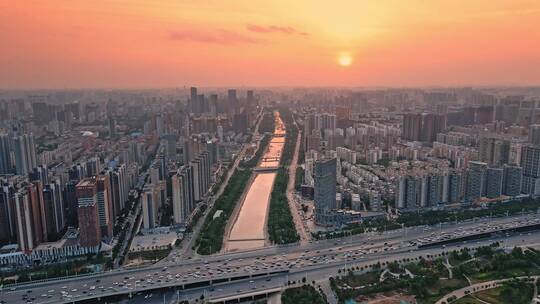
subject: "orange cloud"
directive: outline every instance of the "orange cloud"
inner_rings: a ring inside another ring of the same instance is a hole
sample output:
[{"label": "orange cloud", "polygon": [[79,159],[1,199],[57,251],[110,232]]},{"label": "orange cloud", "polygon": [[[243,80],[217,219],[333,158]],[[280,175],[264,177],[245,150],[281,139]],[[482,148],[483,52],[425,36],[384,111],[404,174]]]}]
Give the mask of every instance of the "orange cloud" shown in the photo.
[{"label": "orange cloud", "polygon": [[236,32],[222,29],[212,31],[191,30],[181,31],[173,31],[169,33],[169,37],[171,40],[184,41],[190,41],[195,42],[216,44],[227,45],[239,44],[244,43],[260,43],[263,41]]},{"label": "orange cloud", "polygon": [[309,33],[303,32],[301,32],[289,26],[277,26],[273,25],[267,26],[256,25],[252,24],[248,24],[246,27],[247,30],[252,32],[261,33],[277,33],[290,34],[309,35]]}]

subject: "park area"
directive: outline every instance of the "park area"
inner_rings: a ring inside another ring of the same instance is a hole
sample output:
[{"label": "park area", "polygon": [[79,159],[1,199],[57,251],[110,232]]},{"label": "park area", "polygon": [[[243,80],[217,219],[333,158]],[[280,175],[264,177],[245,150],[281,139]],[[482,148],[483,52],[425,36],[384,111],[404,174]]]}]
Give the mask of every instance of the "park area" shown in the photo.
[{"label": "park area", "polygon": [[[517,247],[511,250],[504,250],[495,243],[490,246],[481,247],[474,251],[465,249],[459,251],[447,252],[437,256],[428,256],[424,258],[412,259],[406,258],[395,262],[383,264],[378,263],[361,267],[353,267],[340,270],[340,274],[335,278],[330,278],[331,285],[341,303],[351,303],[377,302],[381,299],[389,298],[408,303],[431,304],[443,299],[443,302],[463,304],[470,303],[530,303],[535,293],[534,289],[535,280],[531,276],[540,275],[540,253],[534,249]],[[451,292],[477,283],[488,282],[497,280],[505,280],[499,287],[476,292],[459,299],[447,297]]]}]

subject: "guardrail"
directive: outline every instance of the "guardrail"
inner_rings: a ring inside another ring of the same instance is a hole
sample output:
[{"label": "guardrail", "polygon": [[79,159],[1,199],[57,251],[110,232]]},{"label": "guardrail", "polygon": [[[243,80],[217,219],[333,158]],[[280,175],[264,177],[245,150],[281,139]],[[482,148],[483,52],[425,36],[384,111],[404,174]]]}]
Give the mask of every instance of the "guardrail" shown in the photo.
[{"label": "guardrail", "polygon": [[495,234],[505,233],[526,232],[531,231],[540,230],[540,224],[533,224],[531,225],[526,225],[514,227],[510,227],[491,231],[487,231],[479,233],[443,240],[436,241],[418,245],[418,248],[426,248],[445,245],[450,244],[462,242],[466,242],[472,240],[477,240],[491,237]]},{"label": "guardrail", "polygon": [[153,290],[158,290],[181,287],[181,290],[190,290],[225,284],[232,282],[241,282],[260,277],[274,277],[280,275],[289,273],[288,269],[266,272],[261,272],[235,276],[226,278],[219,278],[199,280],[188,282],[177,281],[162,283],[158,285],[146,286],[147,287],[140,286],[133,289],[129,289],[115,290],[112,292],[90,295],[89,294],[78,298],[71,298],[65,301],[70,303],[85,302],[98,298],[101,299],[105,299],[111,297],[126,295]]}]

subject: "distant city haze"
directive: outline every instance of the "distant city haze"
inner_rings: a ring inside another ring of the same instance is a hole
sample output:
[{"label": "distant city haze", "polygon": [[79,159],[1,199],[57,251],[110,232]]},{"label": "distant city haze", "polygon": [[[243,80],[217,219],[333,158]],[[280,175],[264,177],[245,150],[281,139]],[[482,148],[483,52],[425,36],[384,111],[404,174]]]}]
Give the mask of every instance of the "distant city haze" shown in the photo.
[{"label": "distant city haze", "polygon": [[540,85],[540,1],[367,1],[355,0],[345,1],[283,0],[261,1],[186,1],[170,0],[148,1],[87,1],[56,0],[52,1],[0,1],[0,89],[32,88],[117,88],[174,87],[195,84],[201,86],[387,86]]}]

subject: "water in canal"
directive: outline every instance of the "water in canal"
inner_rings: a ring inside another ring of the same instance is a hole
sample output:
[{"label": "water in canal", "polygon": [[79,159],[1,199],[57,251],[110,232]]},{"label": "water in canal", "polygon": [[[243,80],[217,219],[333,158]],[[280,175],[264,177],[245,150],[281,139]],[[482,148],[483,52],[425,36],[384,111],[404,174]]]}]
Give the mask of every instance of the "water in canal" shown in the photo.
[{"label": "water in canal", "polygon": [[[277,172],[257,172],[242,203],[241,209],[235,222],[231,230],[227,244],[227,251],[245,250],[263,247],[265,244],[265,228],[271,192]],[[285,130],[283,123],[278,112],[274,112],[276,126],[273,137],[263,156],[262,160],[258,167],[263,168],[276,168],[278,167],[285,140],[284,136]]]}]

